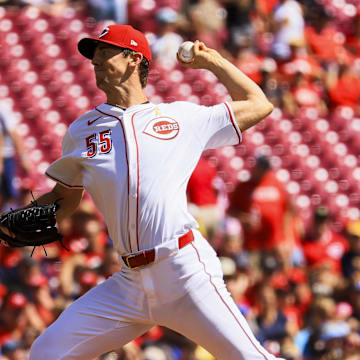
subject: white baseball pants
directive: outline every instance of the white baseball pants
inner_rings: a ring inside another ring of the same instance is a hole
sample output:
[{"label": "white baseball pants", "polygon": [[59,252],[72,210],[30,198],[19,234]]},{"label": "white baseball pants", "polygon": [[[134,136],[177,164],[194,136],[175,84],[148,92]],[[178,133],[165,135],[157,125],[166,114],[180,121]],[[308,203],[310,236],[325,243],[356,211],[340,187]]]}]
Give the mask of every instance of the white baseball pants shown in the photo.
[{"label": "white baseball pants", "polygon": [[247,323],[229,294],[222,279],[221,265],[216,253],[198,231],[194,231],[195,240],[180,250],[174,255],[139,269],[129,269],[124,266],[122,270],[88,292],[67,308],[61,315],[31,346],[30,360],[88,360],[112,350],[117,349],[144,333],[156,324],[167,327],[184,335],[205,348],[219,360],[272,360],[276,358],[267,352],[254,337]]}]

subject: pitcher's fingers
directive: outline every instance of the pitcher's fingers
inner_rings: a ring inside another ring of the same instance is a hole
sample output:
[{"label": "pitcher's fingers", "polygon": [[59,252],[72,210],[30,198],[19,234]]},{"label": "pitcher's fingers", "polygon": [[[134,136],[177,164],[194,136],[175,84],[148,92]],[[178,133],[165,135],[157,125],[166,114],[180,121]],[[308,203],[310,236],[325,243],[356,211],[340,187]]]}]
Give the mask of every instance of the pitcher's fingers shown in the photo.
[{"label": "pitcher's fingers", "polygon": [[198,40],[197,39],[194,43],[193,49],[195,56],[199,53],[200,49],[200,41]]},{"label": "pitcher's fingers", "polygon": [[198,44],[198,49],[202,51],[208,51],[209,49],[205,44],[204,42],[197,40]]},{"label": "pitcher's fingers", "polygon": [[200,42],[199,44],[199,48],[202,50],[207,50],[208,49],[206,45],[204,44],[206,43]]}]

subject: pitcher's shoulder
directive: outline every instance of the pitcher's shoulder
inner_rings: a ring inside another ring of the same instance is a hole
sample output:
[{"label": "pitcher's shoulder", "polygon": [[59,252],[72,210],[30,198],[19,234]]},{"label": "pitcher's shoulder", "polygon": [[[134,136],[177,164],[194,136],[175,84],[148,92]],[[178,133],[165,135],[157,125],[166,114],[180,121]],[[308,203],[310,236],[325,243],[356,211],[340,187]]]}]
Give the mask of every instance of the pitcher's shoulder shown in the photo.
[{"label": "pitcher's shoulder", "polygon": [[76,119],[69,125],[69,129],[74,129],[81,128],[87,125],[88,121],[93,119],[102,115],[95,109],[94,109],[85,113]]}]

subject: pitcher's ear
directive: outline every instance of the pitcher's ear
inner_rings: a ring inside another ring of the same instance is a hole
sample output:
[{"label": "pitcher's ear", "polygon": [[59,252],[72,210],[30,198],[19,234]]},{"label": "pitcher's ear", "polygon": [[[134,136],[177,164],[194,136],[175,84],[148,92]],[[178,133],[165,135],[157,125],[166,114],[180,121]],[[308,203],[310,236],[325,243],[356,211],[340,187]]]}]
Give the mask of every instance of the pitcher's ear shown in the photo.
[{"label": "pitcher's ear", "polygon": [[143,58],[143,55],[140,53],[135,52],[131,54],[131,62],[129,62],[135,66],[140,65],[141,62]]}]

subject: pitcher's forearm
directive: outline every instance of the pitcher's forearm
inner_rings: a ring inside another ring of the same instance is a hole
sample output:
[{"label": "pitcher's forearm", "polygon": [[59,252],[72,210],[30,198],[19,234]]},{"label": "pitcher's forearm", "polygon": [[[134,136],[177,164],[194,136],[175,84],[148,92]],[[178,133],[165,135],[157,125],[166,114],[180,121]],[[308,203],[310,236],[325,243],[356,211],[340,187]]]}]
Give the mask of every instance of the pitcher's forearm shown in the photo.
[{"label": "pitcher's forearm", "polygon": [[[38,198],[37,197],[36,202],[40,205],[47,205],[53,203],[59,199],[58,195],[52,191],[49,192],[42,195]],[[59,203],[59,205],[61,201],[60,199]]]},{"label": "pitcher's forearm", "polygon": [[59,209],[57,210],[56,217],[58,221],[60,221],[69,216],[71,216],[78,206],[81,200],[83,192],[82,190],[68,190],[63,187],[57,184],[53,189],[53,190],[49,192],[42,195],[38,198],[36,200],[39,205],[45,205],[50,204],[56,202],[59,204]]}]

